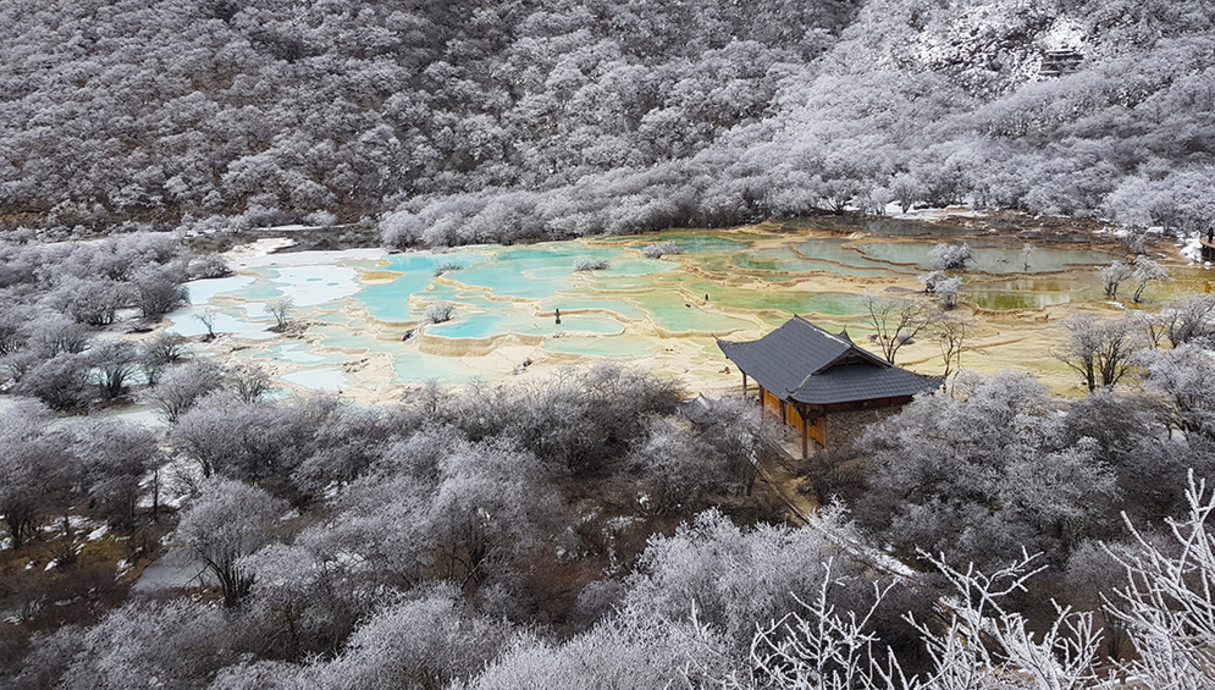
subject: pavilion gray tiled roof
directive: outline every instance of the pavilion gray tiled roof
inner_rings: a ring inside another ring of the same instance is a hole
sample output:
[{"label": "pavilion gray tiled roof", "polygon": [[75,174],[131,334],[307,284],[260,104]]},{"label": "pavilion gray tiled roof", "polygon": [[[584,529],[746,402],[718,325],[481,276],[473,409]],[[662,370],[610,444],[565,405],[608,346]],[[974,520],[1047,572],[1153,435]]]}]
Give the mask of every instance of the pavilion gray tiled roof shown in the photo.
[{"label": "pavilion gray tiled roof", "polygon": [[909,396],[938,388],[942,382],[938,377],[922,376],[894,366],[885,360],[856,346],[847,336],[846,332],[836,335],[817,327],[799,316],[795,316],[784,324],[758,340],[745,342],[717,341],[722,352],[746,374],[763,387],[783,399],[817,405]]},{"label": "pavilion gray tiled roof", "polygon": [[809,376],[803,384],[788,396],[795,401],[817,405],[909,396],[938,388],[942,382],[939,378],[919,375],[907,370],[896,367],[879,368],[868,364],[849,364],[830,368],[823,372]]}]

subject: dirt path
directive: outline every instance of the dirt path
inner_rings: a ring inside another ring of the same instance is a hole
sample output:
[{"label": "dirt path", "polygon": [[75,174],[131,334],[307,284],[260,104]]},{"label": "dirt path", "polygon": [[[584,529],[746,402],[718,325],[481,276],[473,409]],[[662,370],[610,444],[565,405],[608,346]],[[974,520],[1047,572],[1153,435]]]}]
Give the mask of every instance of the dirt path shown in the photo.
[{"label": "dirt path", "polygon": [[759,476],[766,485],[788,509],[795,523],[805,524],[810,516],[820,507],[808,479],[798,472],[800,453],[800,440],[786,427],[782,426],[784,434],[773,451],[765,454],[759,465]]}]

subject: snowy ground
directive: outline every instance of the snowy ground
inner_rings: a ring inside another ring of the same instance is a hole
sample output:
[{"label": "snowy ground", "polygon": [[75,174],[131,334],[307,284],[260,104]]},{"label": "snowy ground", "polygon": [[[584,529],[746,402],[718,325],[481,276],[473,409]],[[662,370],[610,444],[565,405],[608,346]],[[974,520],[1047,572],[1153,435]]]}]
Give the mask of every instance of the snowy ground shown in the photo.
[{"label": "snowy ground", "polygon": [[1205,265],[1209,265],[1202,261],[1201,244],[1201,237],[1197,235],[1179,240],[1178,245],[1181,254],[1188,260],[1195,263],[1201,263]]}]

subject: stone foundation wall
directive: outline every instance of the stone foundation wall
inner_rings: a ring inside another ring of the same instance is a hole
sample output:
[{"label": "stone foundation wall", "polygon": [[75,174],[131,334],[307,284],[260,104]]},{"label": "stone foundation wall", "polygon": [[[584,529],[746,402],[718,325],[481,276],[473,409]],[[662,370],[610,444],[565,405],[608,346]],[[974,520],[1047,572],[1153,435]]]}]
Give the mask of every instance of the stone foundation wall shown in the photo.
[{"label": "stone foundation wall", "polygon": [[901,411],[902,406],[898,405],[891,406],[830,413],[826,416],[826,440],[829,448],[834,451],[844,450],[863,434],[864,430],[870,425],[880,421]]}]

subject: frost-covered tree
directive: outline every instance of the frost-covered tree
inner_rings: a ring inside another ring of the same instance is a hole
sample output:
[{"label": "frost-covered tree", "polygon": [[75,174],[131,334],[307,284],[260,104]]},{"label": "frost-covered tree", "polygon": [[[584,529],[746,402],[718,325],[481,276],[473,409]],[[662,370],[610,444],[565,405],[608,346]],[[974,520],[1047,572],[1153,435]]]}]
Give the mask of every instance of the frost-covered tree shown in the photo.
[{"label": "frost-covered tree", "polygon": [[894,198],[898,203],[902,213],[907,213],[915,203],[922,199],[924,190],[920,181],[911,175],[904,173],[895,177],[891,183],[890,188]]},{"label": "frost-covered tree", "polygon": [[950,245],[941,243],[934,246],[928,253],[929,262],[935,267],[942,270],[962,270],[975,260],[973,251],[968,244],[956,245]]},{"label": "frost-covered tree", "polygon": [[281,331],[287,328],[291,319],[291,313],[295,306],[294,299],[289,296],[283,296],[270,301],[266,306],[267,311],[275,318],[276,323],[275,328]]},{"label": "frost-covered tree", "polygon": [[[654,537],[629,581],[629,591],[624,601],[627,607],[672,621],[690,621],[694,615],[701,624],[710,626],[742,650],[750,643],[756,621],[778,620],[797,605],[796,596],[809,597],[818,587],[829,563],[835,558],[835,578],[843,584],[864,566],[847,558],[829,536],[834,531],[843,543],[847,538],[847,529],[831,517],[818,529],[792,529],[785,527],[758,526],[752,529],[741,529],[719,512],[711,510],[697,516],[693,522],[682,526],[672,537]],[[722,562],[734,564],[723,570]]]},{"label": "frost-covered tree", "polygon": [[301,449],[302,458],[293,471],[291,479],[293,486],[305,495],[316,495],[333,483],[348,483],[365,472],[374,464],[382,459],[389,445],[403,434],[410,434],[417,420],[410,415],[399,416],[380,409],[341,404],[336,396],[312,396],[301,401],[307,409],[300,414],[310,426],[311,433],[308,445]]},{"label": "frost-covered tree", "polygon": [[1162,543],[1128,524],[1134,539],[1133,548],[1111,548],[1110,553],[1125,569],[1127,581],[1124,588],[1109,597],[1107,606],[1112,614],[1126,626],[1138,656],[1125,663],[1126,670],[1147,681],[1152,687],[1195,689],[1215,683],[1211,645],[1215,640],[1215,628],[1209,615],[1215,604],[1212,593],[1215,582],[1215,537],[1208,525],[1215,508],[1215,497],[1208,492],[1205,481],[1199,480],[1191,472],[1186,493],[1187,510],[1179,519],[1169,520],[1166,540]]},{"label": "frost-covered tree", "polygon": [[661,619],[630,609],[561,644],[534,638],[524,638],[509,647],[466,685],[456,686],[470,690],[513,689],[544,687],[574,687],[606,690],[615,687],[651,688],[712,686],[736,669],[734,656],[722,636],[687,622]]},{"label": "frost-covered tree", "polygon": [[1148,285],[1154,283],[1163,281],[1168,278],[1168,271],[1166,267],[1140,254],[1134,261],[1132,277],[1137,283],[1132,299],[1136,303],[1141,301],[1142,295]]},{"label": "frost-covered tree", "polygon": [[[356,574],[365,564],[343,557],[351,553],[338,545],[315,539],[315,531],[305,530],[290,544],[272,543],[237,562],[252,577],[253,584],[244,606],[268,657],[300,661],[311,655],[331,655],[336,653],[360,620],[364,620],[385,603],[383,593],[367,587]],[[338,546],[338,551],[329,550],[329,546]]]},{"label": "frost-covered tree", "polygon": [[271,378],[265,368],[255,363],[241,363],[227,368],[226,375],[230,386],[239,398],[246,403],[256,402],[264,397],[271,389]]},{"label": "frost-covered tree", "polygon": [[[944,558],[924,556],[949,584],[949,593],[938,602],[935,621],[910,619],[919,632],[932,663],[928,671],[911,676],[883,652],[883,639],[866,625],[875,608],[856,611],[839,610],[822,596],[798,602],[802,605],[779,622],[760,628],[751,647],[751,675],[720,676],[726,687],[922,689],[933,688],[1081,688],[1100,683],[1111,669],[1118,676],[1141,678],[1151,687],[1196,689],[1208,685],[1213,677],[1210,644],[1215,635],[1208,613],[1212,605],[1211,586],[1215,573],[1215,541],[1207,523],[1215,505],[1204,484],[1191,476],[1183,516],[1170,522],[1166,536],[1144,535],[1131,524],[1133,543],[1106,546],[1106,565],[1122,566],[1124,577],[1115,591],[1105,592],[1102,613],[1129,637],[1136,654],[1111,661],[1100,654],[1101,642],[1118,631],[1099,627],[1096,612],[1077,610],[1053,601],[1054,615],[1038,626],[1012,606],[1018,594],[1027,592],[1030,580],[1045,569],[1036,555],[1024,555],[988,573],[971,565],[957,569]],[[824,577],[819,592],[827,592],[835,583]],[[878,601],[892,590],[877,588]]]},{"label": "frost-covered tree", "polygon": [[875,339],[885,358],[893,364],[898,351],[933,323],[936,317],[934,311],[919,301],[894,298],[883,298],[867,292],[863,298],[869,322],[874,328]]},{"label": "frost-covered tree", "polygon": [[950,394],[939,393],[917,399],[896,416],[868,428],[861,442],[876,462],[868,491],[857,505],[857,522],[905,554],[914,554],[917,548],[947,552],[954,558],[983,564],[1014,558],[1024,547],[1058,556],[1108,521],[1106,502],[1118,494],[1114,471],[1098,457],[1096,440],[1071,436],[1043,387],[1026,374],[1005,373],[993,378],[959,375]]},{"label": "frost-covered tree", "polygon": [[86,405],[90,397],[89,390],[91,358],[89,353],[63,352],[41,362],[35,359],[21,375],[18,383],[14,390],[17,394],[34,396],[56,410],[66,410]]},{"label": "frost-covered tree", "polygon": [[919,688],[917,680],[907,678],[896,658],[881,648],[881,638],[872,629],[871,621],[895,582],[882,586],[875,583],[872,604],[855,610],[839,607],[833,600],[834,590],[841,585],[833,576],[833,561],[828,560],[816,590],[796,599],[797,607],[781,618],[760,626],[752,641],[749,660],[754,669],[751,678],[735,675],[724,679],[723,686],[730,688],[773,687],[778,688],[812,687],[827,690],[848,690],[852,688]]},{"label": "frost-covered tree", "polygon": [[112,527],[129,528],[134,524],[137,503],[146,491],[143,482],[147,473],[157,467],[162,460],[158,434],[144,426],[105,419],[94,419],[86,417],[69,425],[64,432],[68,445],[67,450],[78,465],[88,495],[90,512],[104,518]]},{"label": "frost-covered tree", "polygon": [[716,454],[730,486],[738,493],[750,496],[758,478],[760,459],[767,450],[763,439],[771,438],[774,432],[773,421],[754,406],[753,402],[747,397],[727,396],[705,400],[705,408],[694,420],[702,438]]},{"label": "frost-covered tree", "polygon": [[145,319],[158,320],[167,313],[188,303],[188,292],[183,284],[186,279],[185,271],[179,266],[173,265],[160,266],[150,265],[139,270],[132,279],[136,293],[135,303]]},{"label": "frost-covered tree", "polygon": [[1056,605],[1057,615],[1041,634],[1024,615],[1008,607],[1013,595],[1026,591],[1026,581],[1043,569],[1035,566],[1035,556],[1025,556],[989,575],[972,566],[957,570],[940,559],[928,558],[951,586],[929,622],[908,618],[918,631],[933,665],[923,674],[908,674],[872,628],[871,619],[895,585],[874,586],[873,604],[859,610],[839,610],[826,595],[836,583],[824,576],[816,596],[799,602],[800,606],[782,620],[759,628],[751,649],[752,679],[736,676],[724,679],[726,687],[739,689],[763,687],[785,689],[809,687],[828,689],[906,690],[992,688],[1034,688],[1040,690],[1086,687],[1097,680],[1098,651],[1102,635],[1091,614]]},{"label": "frost-covered tree", "polygon": [[649,244],[643,247],[641,251],[642,255],[648,258],[658,259],[664,256],[682,253],[682,249],[674,242],[668,241],[657,243]]},{"label": "frost-covered tree", "polygon": [[27,326],[33,317],[34,311],[32,306],[18,304],[15,299],[11,299],[4,310],[0,310],[0,357],[13,354],[24,348],[30,336]]},{"label": "frost-covered tree", "polygon": [[240,562],[241,558],[256,552],[271,540],[271,529],[285,510],[285,505],[261,490],[236,480],[215,479],[205,484],[202,492],[182,514],[175,535],[175,542],[189,549],[202,561],[208,574],[214,577],[222,590],[225,606],[232,607],[248,594],[254,581],[251,573]]},{"label": "frost-covered tree", "polygon": [[936,284],[933,292],[938,299],[941,309],[946,310],[951,310],[957,307],[959,294],[961,290],[962,284],[961,278],[955,277],[949,277]]},{"label": "frost-covered tree", "polygon": [[922,274],[916,277],[924,286],[925,293],[934,293],[938,285],[943,281],[947,279],[945,272],[940,270],[935,270],[926,274]]},{"label": "frost-covered tree", "polygon": [[428,306],[424,315],[427,322],[437,324],[446,322],[452,319],[455,311],[455,306],[447,302],[440,302]]},{"label": "frost-covered tree", "polygon": [[605,270],[610,267],[610,262],[606,259],[587,257],[580,257],[575,260],[573,268],[574,272]]},{"label": "frost-covered tree", "polygon": [[1109,265],[1102,268],[1099,272],[1102,279],[1105,295],[1113,299],[1117,297],[1117,292],[1120,285],[1133,276],[1134,269],[1123,262],[1115,260]]},{"label": "frost-covered tree", "polygon": [[662,512],[677,510],[709,493],[720,492],[725,488],[726,478],[720,467],[712,461],[713,452],[691,427],[689,422],[667,418],[653,420],[648,428],[644,442],[638,443],[630,454],[629,463],[637,468],[645,479],[647,488],[647,507]]},{"label": "frost-covered tree", "polygon": [[207,279],[225,277],[232,274],[232,270],[227,261],[222,255],[213,253],[191,258],[188,264],[188,274],[193,279]]},{"label": "frost-covered tree", "polygon": [[134,343],[124,340],[109,340],[97,344],[87,352],[88,363],[91,367],[91,373],[105,399],[113,399],[123,394],[129,381],[139,369],[139,353]]},{"label": "frost-covered tree", "polygon": [[676,380],[627,370],[607,361],[584,368],[568,368],[547,379],[538,380],[528,385],[492,388],[485,386],[468,389],[437,409],[432,398],[406,399],[410,403],[421,403],[434,410],[429,416],[458,428],[472,441],[498,435],[512,438],[546,464],[564,471],[587,476],[596,476],[620,465],[634,440],[641,436],[648,416],[673,413],[680,402],[680,387]]},{"label": "frost-covered tree", "polygon": [[167,367],[184,361],[189,355],[185,337],[175,333],[161,332],[143,341],[140,346],[139,356],[139,363],[145,379],[149,385],[153,386],[157,385]]},{"label": "frost-covered tree", "polygon": [[1186,344],[1172,350],[1147,352],[1143,358],[1147,374],[1144,384],[1148,390],[1160,396],[1168,423],[1172,427],[1184,432],[1201,432],[1208,435],[1215,434],[1215,364],[1211,351],[1193,344]]},{"label": "frost-covered tree", "polygon": [[28,346],[42,358],[47,359],[62,354],[76,354],[88,349],[93,334],[88,327],[63,316],[42,316],[27,323],[24,329]]},{"label": "frost-covered tree", "polygon": [[114,323],[118,310],[127,305],[130,299],[128,286],[118,281],[106,279],[89,279],[68,275],[59,280],[55,289],[47,298],[47,303],[64,314],[84,324],[100,327]]},{"label": "frost-covered tree", "polygon": [[769,427],[773,422],[762,414],[750,399],[729,396],[715,399],[701,398],[690,404],[693,410],[683,419],[675,417],[655,417],[650,421],[644,437],[638,440],[630,451],[629,464],[642,472],[649,501],[647,507],[660,511],[685,509],[712,494],[751,495],[758,475],[761,458],[766,451],[763,439],[776,431]]},{"label": "frost-covered tree", "polygon": [[434,588],[415,594],[409,599],[382,609],[360,625],[347,642],[342,655],[321,667],[317,675],[318,685],[333,688],[448,687],[452,682],[466,679],[481,671],[485,664],[496,657],[510,640],[511,626],[504,621],[472,612],[459,600],[457,590],[451,586]]},{"label": "frost-covered tree", "polygon": [[1161,313],[1161,320],[1165,327],[1165,334],[1173,348],[1190,342],[1209,338],[1215,331],[1215,296],[1207,295],[1195,295],[1167,304]]},{"label": "frost-covered tree", "polygon": [[[286,477],[294,466],[286,463],[300,460],[293,452],[296,440],[306,437],[308,430],[293,423],[292,406],[243,400],[229,390],[218,390],[202,396],[178,416],[170,437],[185,459],[197,464],[204,478],[216,475],[253,482]],[[158,389],[170,383],[166,380]]]},{"label": "frost-covered tree", "polygon": [[105,614],[97,624],[89,627],[65,626],[54,633],[39,639],[17,677],[17,683],[23,687],[118,688],[146,685],[150,678],[180,688],[203,690],[217,671],[239,658],[234,631],[223,611],[213,606],[184,599],[165,602],[137,600]]},{"label": "frost-covered tree", "polygon": [[220,365],[208,360],[196,360],[173,368],[161,378],[157,385],[144,393],[145,398],[170,422],[176,422],[181,415],[205,395],[221,388],[226,384],[225,371]]},{"label": "frost-covered tree", "polygon": [[1064,320],[1061,325],[1068,331],[1068,341],[1053,355],[1069,367],[1082,375],[1090,392],[1097,388],[1114,386],[1128,374],[1135,362],[1136,353],[1146,346],[1144,339],[1132,320],[1128,318],[1113,320],[1094,320],[1090,318],[1075,316]]},{"label": "frost-covered tree", "polygon": [[57,494],[64,478],[64,457],[46,431],[48,416],[46,409],[32,401],[20,401],[0,412],[0,508],[13,550],[19,550],[31,538],[38,534],[40,521],[57,506]]},{"label": "frost-covered tree", "polygon": [[431,546],[440,556],[439,567],[444,576],[462,584],[473,584],[486,581],[510,565],[514,557],[536,546],[554,518],[554,506],[539,462],[529,453],[499,442],[455,447],[438,463],[439,481],[424,513],[420,515]]}]

